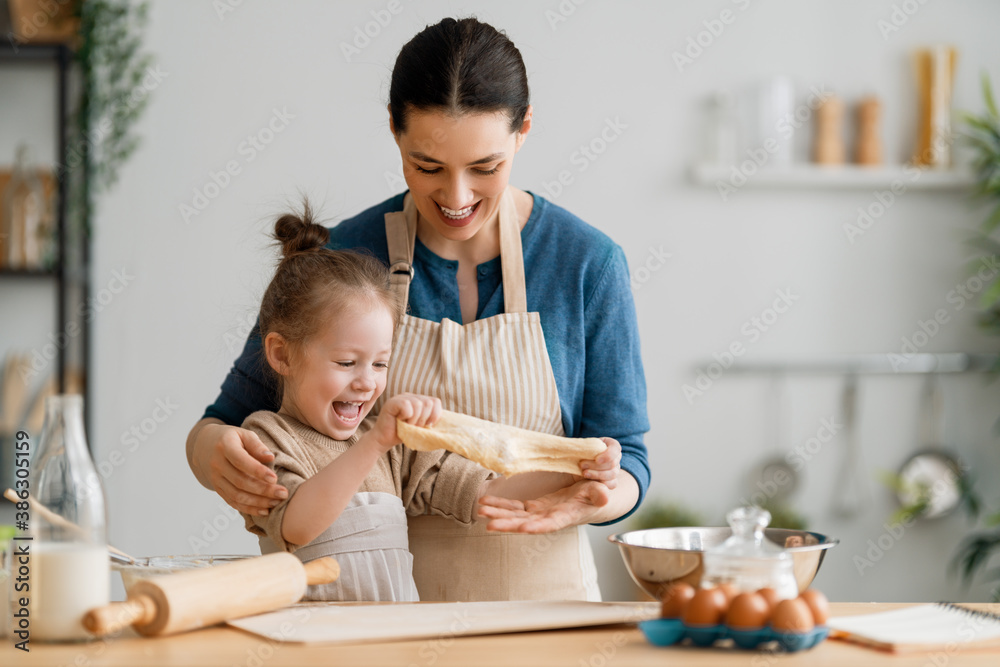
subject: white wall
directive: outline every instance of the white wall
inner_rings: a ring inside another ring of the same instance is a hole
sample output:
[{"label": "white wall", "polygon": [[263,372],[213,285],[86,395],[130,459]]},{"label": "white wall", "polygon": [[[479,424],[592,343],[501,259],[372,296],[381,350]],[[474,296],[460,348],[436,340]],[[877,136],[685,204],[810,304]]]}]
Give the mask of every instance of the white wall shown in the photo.
[{"label": "white wall", "polygon": [[[744,189],[723,203],[714,189],[691,185],[685,171],[698,155],[701,99],[715,89],[744,90],[783,72],[800,86],[823,85],[850,101],[871,90],[884,99],[886,156],[899,162],[913,149],[915,92],[908,54],[916,46],[945,41],[960,48],[954,107],[979,111],[978,75],[1000,62],[1000,5],[984,0],[925,3],[899,31],[883,38],[876,21],[890,18],[892,2],[586,2],[553,26],[560,2],[401,2],[402,11],[349,63],[339,47],[388,2],[245,3],[220,18],[209,2],[154,2],[146,44],[165,73],[138,128],[144,139],[114,191],[101,199],[95,222],[93,280],[96,291],[107,285],[116,269],[134,277],[95,320],[95,449],[99,462],[124,452],[107,481],[114,544],[141,554],[187,553],[205,536],[211,553],[254,552],[256,544],[215,496],[197,485],[184,460],[184,436],[211,400],[236,354],[273,265],[264,237],[273,215],[304,191],[333,222],[398,192],[399,159],[387,127],[385,108],[389,72],[399,47],[425,25],[448,15],[475,15],[505,29],[525,55],[535,107],[535,127],[515,167],[514,184],[540,193],[565,168],[575,179],[555,200],[613,236],[636,268],[661,247],[672,256],[636,293],[649,393],[652,496],[682,500],[716,522],[748,491],[747,474],[761,459],[814,435],[823,417],[839,414],[839,380],[831,376],[791,380],[790,443],[769,443],[768,379],[726,376],[692,406],[680,391],[699,363],[744,337],[740,326],[771,303],[775,290],[789,288],[800,300],[750,349],[749,358],[810,357],[856,352],[891,352],[944,302],[946,293],[962,278],[963,241],[982,214],[959,194],[906,193],[856,244],[849,243],[842,227],[874,199],[871,191]],[[843,540],[830,554],[816,584],[836,600],[984,599],[985,588],[964,592],[946,574],[946,563],[968,526],[960,516],[910,528],[877,563],[860,574],[853,559],[864,554],[895,507],[874,474],[896,468],[916,446],[918,380],[902,376],[863,380],[860,433],[874,501],[857,520],[838,520],[828,510],[843,442],[831,442],[807,465],[796,501],[814,529]],[[986,499],[997,501],[1000,451],[993,433],[1000,390],[976,375],[946,379],[947,440],[974,469]],[[997,343],[977,332],[971,308],[956,313],[924,351],[992,350]],[[671,57],[725,8],[736,17],[692,65],[679,73]],[[185,223],[177,209],[232,159],[242,170],[200,214]],[[627,598],[633,594],[616,552],[594,532],[606,597]],[[265,127],[276,108],[295,118],[251,163],[240,151],[241,141]],[[597,137],[609,118],[625,124],[624,132],[583,172],[572,159],[579,146]],[[124,433],[152,417],[159,400],[177,407],[134,452],[124,445]],[[796,136],[803,154],[810,135]]]}]

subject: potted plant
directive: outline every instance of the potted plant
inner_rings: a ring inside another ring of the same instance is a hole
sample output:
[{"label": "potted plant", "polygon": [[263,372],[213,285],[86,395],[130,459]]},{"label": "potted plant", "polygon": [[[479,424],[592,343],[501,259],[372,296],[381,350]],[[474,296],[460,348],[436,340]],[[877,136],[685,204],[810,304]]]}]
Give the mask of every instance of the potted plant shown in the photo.
[{"label": "potted plant", "polygon": [[661,499],[651,499],[644,503],[642,507],[630,521],[631,528],[635,530],[670,527],[694,527],[706,525],[703,519],[697,512],[682,504]]},{"label": "potted plant", "polygon": [[76,220],[85,239],[88,235],[94,194],[109,188],[117,181],[119,169],[139,145],[133,127],[144,110],[151,92],[158,84],[150,55],[141,52],[141,35],[148,18],[148,2],[134,3],[127,0],[83,0],[78,7],[80,25],[76,58],[80,68],[82,85],[73,128],[75,135],[71,140],[65,165],[71,175],[69,205],[71,218]]},{"label": "potted plant", "polygon": [[[974,165],[977,182],[975,197],[991,208],[974,242],[989,257],[1000,256],[1000,242],[996,238],[1000,223],[1000,116],[989,79],[985,74],[981,83],[986,110],[980,115],[967,114],[962,118],[968,130],[964,137],[975,153]],[[1000,602],[1000,567],[989,565],[1000,552],[1000,512],[994,512],[982,520],[981,529],[969,535],[960,545],[952,562],[952,568],[959,571],[963,582],[967,585],[978,577],[985,582],[993,582],[992,599]],[[992,335],[1000,335],[1000,279],[995,279],[984,290],[980,299],[980,326]],[[995,364],[992,371],[1000,371],[1000,364]],[[984,258],[980,257],[974,261],[979,266]]]},{"label": "potted plant", "polygon": [[774,528],[796,530],[808,530],[808,520],[790,504],[784,501],[771,499],[760,504],[760,508],[770,512],[771,518],[768,528]]}]

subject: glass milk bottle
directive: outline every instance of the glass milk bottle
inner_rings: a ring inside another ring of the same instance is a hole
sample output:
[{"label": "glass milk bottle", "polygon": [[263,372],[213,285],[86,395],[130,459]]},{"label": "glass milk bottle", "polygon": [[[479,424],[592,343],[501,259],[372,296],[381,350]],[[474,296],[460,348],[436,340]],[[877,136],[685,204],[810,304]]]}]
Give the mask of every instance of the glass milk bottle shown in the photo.
[{"label": "glass milk bottle", "polygon": [[786,550],[767,540],[763,532],[771,518],[770,513],[758,507],[751,506],[735,509],[726,516],[733,533],[723,544],[705,551],[703,558],[704,568],[703,587],[712,587],[724,584],[733,584],[738,590],[751,592],[766,587],[774,589],[779,599],[797,598],[799,592],[795,578],[791,556]]},{"label": "glass milk bottle", "polygon": [[31,526],[33,537],[30,580],[31,639],[42,641],[77,641],[91,638],[82,625],[82,619],[87,610],[110,603],[110,571],[106,535],[106,515],[104,490],[88,450],[83,425],[83,401],[80,395],[59,395],[46,398],[44,424],[38,448],[31,465],[30,490],[42,506],[56,516],[37,508],[32,511]]}]

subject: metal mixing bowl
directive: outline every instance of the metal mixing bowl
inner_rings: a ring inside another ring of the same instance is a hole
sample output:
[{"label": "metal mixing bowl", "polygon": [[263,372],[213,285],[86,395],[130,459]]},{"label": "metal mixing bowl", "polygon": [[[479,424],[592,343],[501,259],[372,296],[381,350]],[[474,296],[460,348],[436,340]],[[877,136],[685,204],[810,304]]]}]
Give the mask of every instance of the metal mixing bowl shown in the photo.
[{"label": "metal mixing bowl", "polygon": [[[703,572],[702,555],[704,551],[720,544],[732,535],[732,530],[727,527],[673,527],[633,531],[610,536],[607,540],[618,545],[628,572],[639,587],[655,599],[661,599],[664,590],[673,583],[683,581],[697,588],[700,584]],[[812,582],[828,550],[840,542],[815,532],[769,528],[764,530],[766,538],[783,548],[788,538],[799,537],[804,545],[785,549],[792,554],[794,575],[800,591],[805,590]]]}]

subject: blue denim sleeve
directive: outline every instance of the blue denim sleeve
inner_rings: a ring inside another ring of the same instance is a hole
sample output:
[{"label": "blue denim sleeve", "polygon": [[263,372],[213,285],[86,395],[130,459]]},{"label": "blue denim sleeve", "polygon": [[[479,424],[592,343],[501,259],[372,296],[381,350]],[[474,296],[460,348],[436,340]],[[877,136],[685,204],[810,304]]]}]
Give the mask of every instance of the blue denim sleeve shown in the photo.
[{"label": "blue denim sleeve", "polygon": [[280,405],[276,383],[266,368],[262,353],[262,345],[258,326],[256,323],[246,342],[242,352],[223,382],[220,393],[213,404],[208,406],[202,418],[216,418],[227,424],[238,426],[252,413],[259,410],[277,411]]},{"label": "blue denim sleeve", "polygon": [[623,520],[636,511],[643,500],[650,483],[650,472],[644,435],[649,429],[645,380],[641,356],[637,319],[626,259],[621,249],[615,245],[593,292],[585,302],[586,360],[581,436],[612,437],[620,442],[622,449],[621,467],[635,478],[639,488],[639,498],[634,507],[620,518],[600,525],[609,525]]}]

